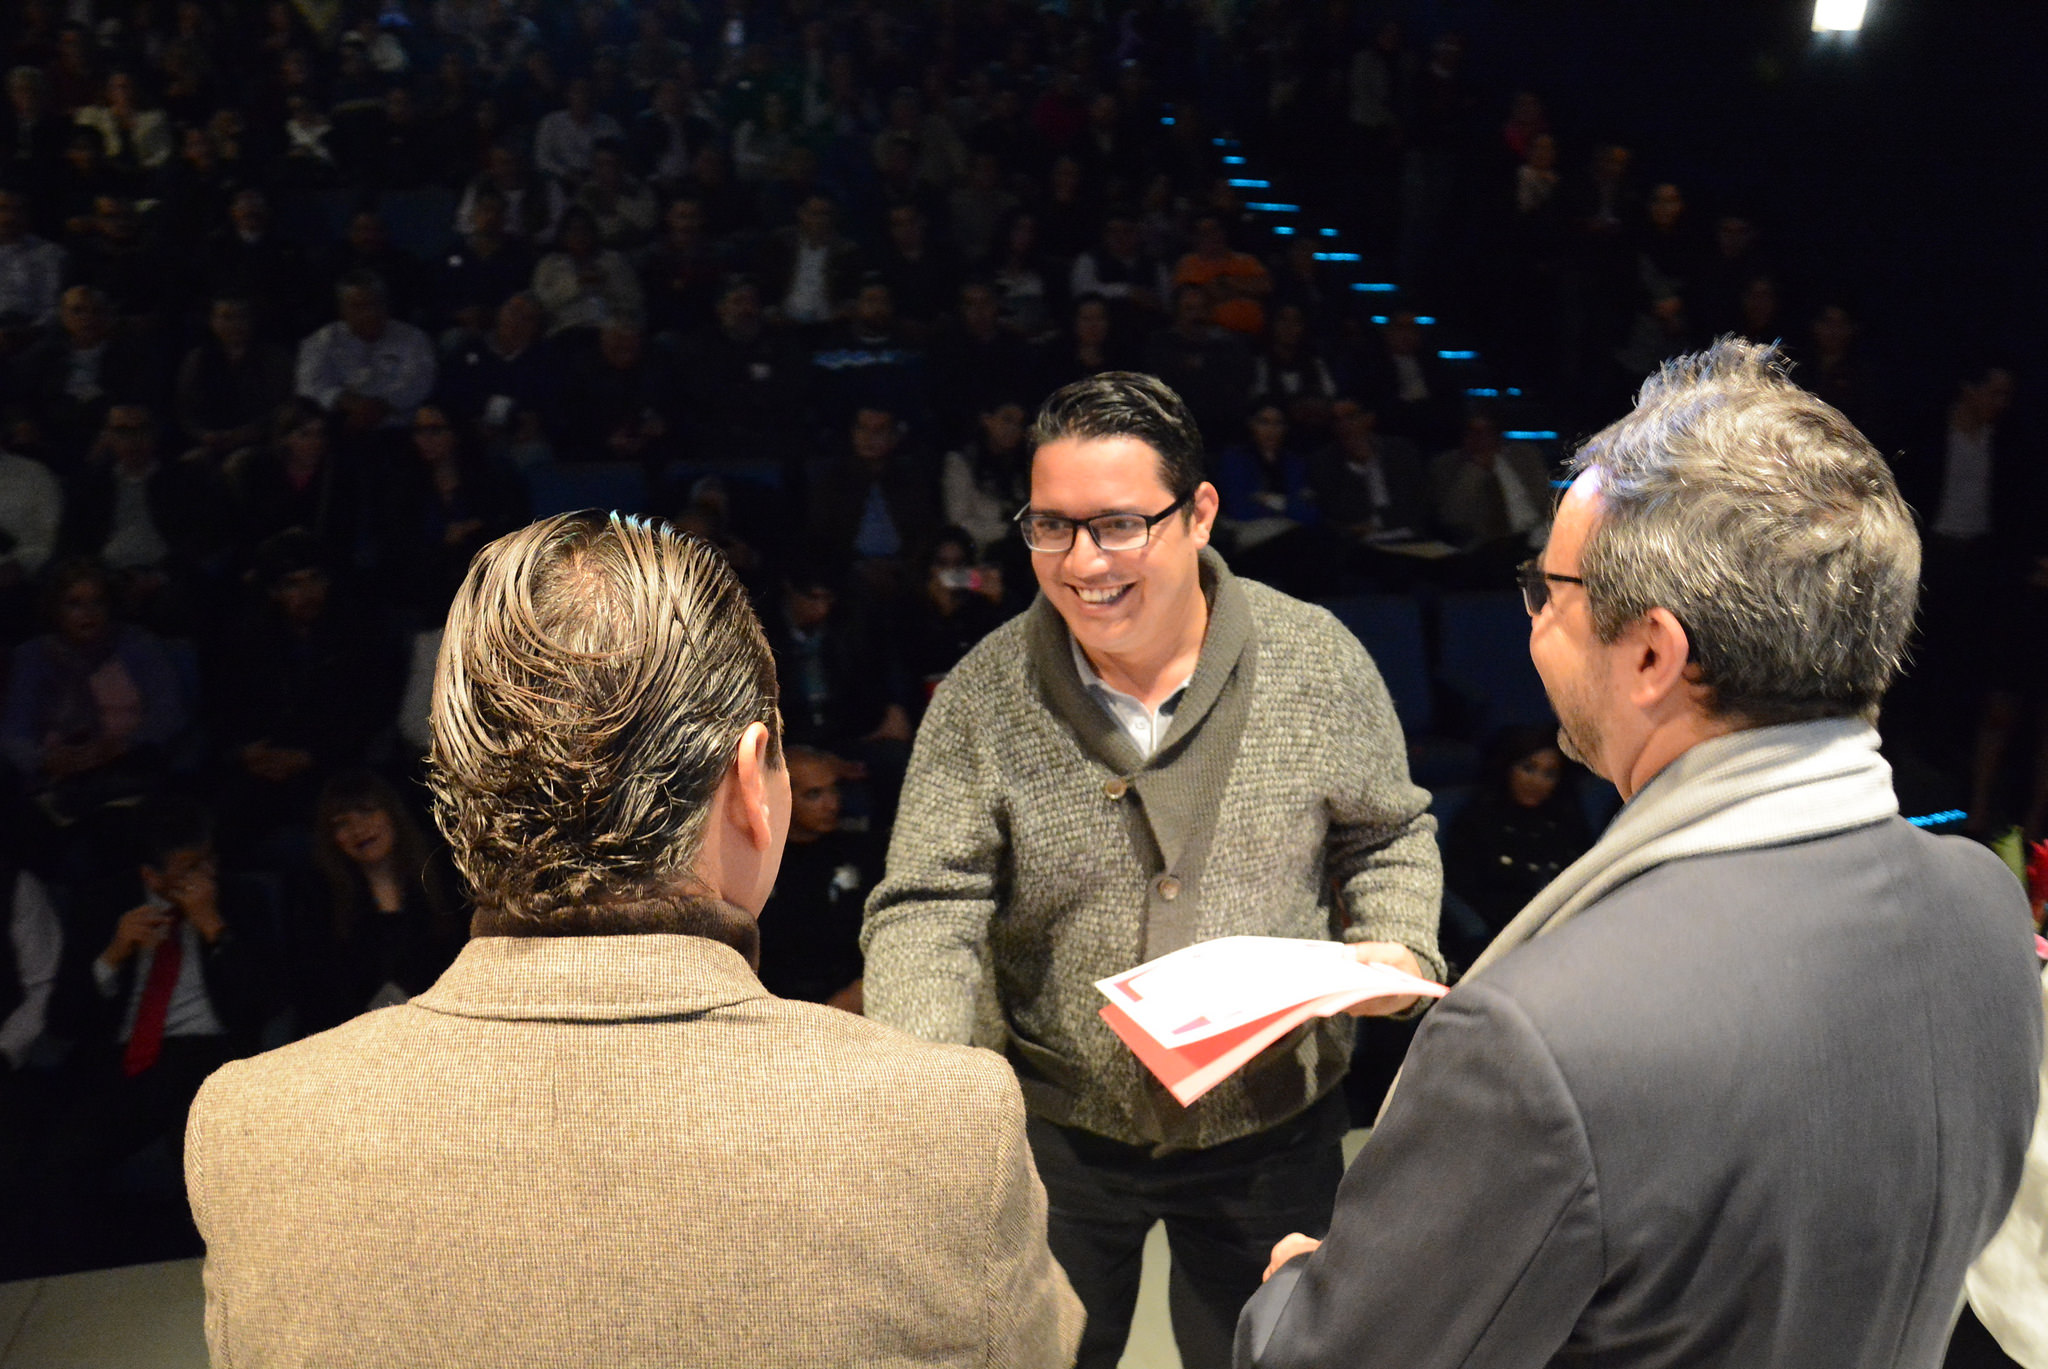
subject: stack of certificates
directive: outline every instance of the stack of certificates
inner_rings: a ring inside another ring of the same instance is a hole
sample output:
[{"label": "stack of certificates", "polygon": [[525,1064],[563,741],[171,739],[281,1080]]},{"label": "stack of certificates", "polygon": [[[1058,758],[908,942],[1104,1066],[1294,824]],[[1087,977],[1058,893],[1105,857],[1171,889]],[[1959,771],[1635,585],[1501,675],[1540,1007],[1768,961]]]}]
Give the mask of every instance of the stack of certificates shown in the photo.
[{"label": "stack of certificates", "polygon": [[1184,1107],[1313,1016],[1329,1016],[1376,997],[1442,996],[1447,989],[1384,964],[1360,963],[1347,945],[1327,941],[1238,936],[1197,943],[1095,984],[1110,1001],[1099,1014]]}]

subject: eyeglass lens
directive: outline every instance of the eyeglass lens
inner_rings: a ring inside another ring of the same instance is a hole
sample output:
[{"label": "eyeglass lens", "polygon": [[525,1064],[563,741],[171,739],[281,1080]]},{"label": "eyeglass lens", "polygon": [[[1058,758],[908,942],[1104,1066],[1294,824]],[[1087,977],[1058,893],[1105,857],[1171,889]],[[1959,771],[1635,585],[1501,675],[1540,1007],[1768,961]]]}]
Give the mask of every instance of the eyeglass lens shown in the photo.
[{"label": "eyeglass lens", "polygon": [[[1105,515],[1085,522],[1100,550],[1112,552],[1134,550],[1145,546],[1149,539],[1150,527],[1144,518],[1133,515]],[[1033,550],[1044,552],[1062,552],[1070,550],[1081,523],[1046,515],[1026,517],[1022,523],[1025,540]]]}]

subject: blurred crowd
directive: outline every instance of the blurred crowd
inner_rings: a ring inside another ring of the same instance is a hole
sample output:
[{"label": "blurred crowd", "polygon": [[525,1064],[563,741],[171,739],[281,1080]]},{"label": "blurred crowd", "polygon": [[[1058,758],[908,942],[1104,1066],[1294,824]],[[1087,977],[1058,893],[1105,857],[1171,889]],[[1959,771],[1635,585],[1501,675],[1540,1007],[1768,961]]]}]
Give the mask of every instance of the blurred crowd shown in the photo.
[{"label": "blurred crowd", "polygon": [[[1643,180],[1627,145],[1562,147],[1536,95],[1475,85],[1456,34],[1418,40],[1365,4],[1036,8],[1014,1],[564,0],[14,0],[1,27],[0,188],[0,896],[0,1271],[82,1265],[146,1251],[153,1200],[173,1252],[184,1235],[172,1138],[197,1080],[220,1061],[425,988],[463,939],[468,915],[416,785],[438,625],[476,547],[538,514],[594,504],[660,515],[721,545],[756,597],[778,661],[799,797],[782,925],[833,927],[828,938],[781,937],[764,922],[764,978],[786,991],[859,1009],[857,925],[929,687],[1034,587],[1009,519],[1025,502],[1031,414],[1054,387],[1104,369],[1152,371],[1184,395],[1205,430],[1232,562],[1299,595],[1508,583],[1548,528],[1554,448],[1516,433],[1536,402],[1565,434],[1613,416],[1648,369],[1722,331],[1786,340],[1802,380],[1862,425],[1924,496],[1943,593],[1965,605],[1990,575],[2048,596],[2015,500],[2010,371],[1977,357],[1918,413],[1877,384],[1854,300],[1786,275],[1758,213]],[[1485,811],[1536,822],[1531,871],[1588,837],[1539,739],[1519,738],[1487,768]],[[2000,663],[1975,740],[1993,778],[2029,734],[2019,667]],[[1344,234],[1284,233],[1240,184],[1245,160]],[[1466,886],[1484,924],[1524,894]],[[1454,325],[1491,363],[1478,370],[1438,342]],[[2048,751],[2032,815],[2048,826]],[[137,949],[180,944],[135,976]],[[1400,293],[1351,290],[1371,270]]]}]

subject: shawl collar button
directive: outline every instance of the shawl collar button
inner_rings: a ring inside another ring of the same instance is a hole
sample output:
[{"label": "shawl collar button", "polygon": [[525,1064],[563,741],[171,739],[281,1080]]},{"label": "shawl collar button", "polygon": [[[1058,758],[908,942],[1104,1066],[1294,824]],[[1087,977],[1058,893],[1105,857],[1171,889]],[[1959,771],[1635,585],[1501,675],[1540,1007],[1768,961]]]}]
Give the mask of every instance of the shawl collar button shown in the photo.
[{"label": "shawl collar button", "polygon": [[1165,901],[1172,902],[1178,897],[1182,889],[1182,883],[1175,877],[1169,874],[1161,876],[1156,882],[1155,888],[1160,898]]},{"label": "shawl collar button", "polygon": [[1109,800],[1116,801],[1120,800],[1126,795],[1129,787],[1127,781],[1120,777],[1113,777],[1103,784],[1103,791]]}]

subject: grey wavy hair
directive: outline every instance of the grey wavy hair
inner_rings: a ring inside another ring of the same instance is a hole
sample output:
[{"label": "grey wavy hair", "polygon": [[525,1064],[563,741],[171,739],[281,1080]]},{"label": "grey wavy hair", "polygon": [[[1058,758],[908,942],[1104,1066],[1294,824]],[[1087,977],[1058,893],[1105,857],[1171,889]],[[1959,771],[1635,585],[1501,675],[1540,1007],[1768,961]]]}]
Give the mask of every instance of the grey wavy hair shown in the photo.
[{"label": "grey wavy hair", "polygon": [[1634,411],[1586,441],[1571,462],[1572,473],[1598,472],[1603,510],[1581,553],[1581,569],[1596,631],[1607,642],[1653,607],[1664,607],[1684,625],[1714,712],[1758,726],[1836,716],[1871,716],[1904,658],[1917,603],[1922,548],[1913,518],[1884,459],[1840,412],[1792,383],[1777,349],[1726,337],[1702,353],[1672,360],[1642,386]]},{"label": "grey wavy hair", "polygon": [[642,519],[579,513],[548,518],[496,540],[478,553],[451,607],[434,677],[428,778],[436,821],[481,909],[534,926],[592,904],[657,900],[683,893],[701,845],[710,802],[750,722],[768,726],[773,763],[782,764],[775,669],[761,626],[728,563],[708,542]]}]

